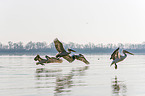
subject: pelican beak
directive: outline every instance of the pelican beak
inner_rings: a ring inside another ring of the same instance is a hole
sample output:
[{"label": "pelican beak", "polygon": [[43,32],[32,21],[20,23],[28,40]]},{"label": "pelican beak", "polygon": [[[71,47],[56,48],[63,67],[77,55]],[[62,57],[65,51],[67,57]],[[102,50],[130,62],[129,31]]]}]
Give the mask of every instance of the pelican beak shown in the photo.
[{"label": "pelican beak", "polygon": [[74,50],[72,50],[72,52],[77,52]]},{"label": "pelican beak", "polygon": [[134,55],[133,53],[129,53],[129,54]]},{"label": "pelican beak", "polygon": [[127,51],[124,52],[129,54],[134,55],[134,54]]},{"label": "pelican beak", "polygon": [[68,51],[76,52],[76,51],[68,48]]}]

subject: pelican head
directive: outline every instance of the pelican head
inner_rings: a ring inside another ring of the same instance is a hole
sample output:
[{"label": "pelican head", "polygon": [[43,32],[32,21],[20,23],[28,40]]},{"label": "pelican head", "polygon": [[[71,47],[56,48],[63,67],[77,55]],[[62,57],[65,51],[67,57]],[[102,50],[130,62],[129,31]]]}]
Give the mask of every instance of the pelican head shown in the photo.
[{"label": "pelican head", "polygon": [[125,50],[123,50],[124,55],[126,53],[127,53],[131,55],[135,55],[134,54],[129,52]]}]

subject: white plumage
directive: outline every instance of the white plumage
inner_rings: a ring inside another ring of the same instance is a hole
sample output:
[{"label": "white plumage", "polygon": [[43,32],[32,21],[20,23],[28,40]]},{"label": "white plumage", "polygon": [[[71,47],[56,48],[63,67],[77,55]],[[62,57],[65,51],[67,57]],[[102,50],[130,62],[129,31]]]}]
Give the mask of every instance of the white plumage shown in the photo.
[{"label": "white plumage", "polygon": [[133,55],[135,54],[129,52],[125,50],[123,50],[123,52],[124,56],[120,55],[119,50],[119,48],[117,48],[112,54],[110,59],[114,59],[113,60],[110,66],[113,66],[111,65],[115,64],[115,69],[117,69],[117,64],[115,63],[117,63],[124,60],[127,56],[126,52],[127,53]]}]

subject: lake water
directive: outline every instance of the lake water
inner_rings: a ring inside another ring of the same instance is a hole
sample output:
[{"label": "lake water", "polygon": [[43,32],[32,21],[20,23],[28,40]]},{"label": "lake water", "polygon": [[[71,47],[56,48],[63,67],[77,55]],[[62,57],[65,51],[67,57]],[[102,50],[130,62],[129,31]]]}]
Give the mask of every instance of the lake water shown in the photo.
[{"label": "lake water", "polygon": [[[128,55],[128,57],[123,61],[119,63],[118,64],[118,69],[116,70],[115,71],[114,66],[110,67],[110,63],[113,62],[109,59],[111,55],[85,55],[85,56],[90,63],[89,65],[84,64],[83,62],[77,60],[72,63],[68,63],[65,59],[63,63],[57,64],[46,64],[45,66],[37,65],[33,58],[36,56],[0,56],[0,96],[145,96],[145,55],[133,55],[135,56]],[[44,58],[43,54],[42,57]]]}]

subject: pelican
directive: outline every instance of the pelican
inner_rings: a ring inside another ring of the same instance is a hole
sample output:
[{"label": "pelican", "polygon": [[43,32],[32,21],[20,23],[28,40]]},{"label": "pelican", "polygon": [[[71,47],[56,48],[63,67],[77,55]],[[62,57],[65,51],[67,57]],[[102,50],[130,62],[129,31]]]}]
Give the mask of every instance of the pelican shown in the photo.
[{"label": "pelican", "polygon": [[61,57],[62,57],[68,61],[70,63],[74,61],[76,59],[81,61],[87,64],[89,64],[89,63],[86,59],[82,54],[76,55],[69,56],[71,55],[68,55],[72,52],[77,52],[71,49],[70,50],[69,48],[67,53],[64,48],[62,43],[56,38],[54,41],[56,50],[60,53],[58,53],[56,54],[56,58]]},{"label": "pelican", "polygon": [[73,50],[68,48],[67,50],[69,51],[67,53],[66,50],[64,48],[62,43],[56,38],[54,41],[56,50],[60,53],[57,53],[56,55],[57,59],[59,57],[63,57],[68,55],[72,52],[77,52]]},{"label": "pelican", "polygon": [[85,63],[85,64],[89,64],[89,63],[84,56],[85,55],[80,54],[78,55],[72,55],[73,61],[76,59],[81,61]]},{"label": "pelican", "polygon": [[115,69],[117,69],[117,64],[115,63],[117,63],[124,60],[127,56],[126,52],[127,53],[133,55],[135,54],[129,52],[125,50],[123,50],[123,52],[124,56],[120,55],[119,50],[119,48],[117,48],[112,54],[110,59],[114,59],[113,60],[110,66],[113,66],[111,65],[115,64]]},{"label": "pelican", "polygon": [[62,57],[68,61],[71,62],[73,61],[73,59],[69,54],[72,52],[77,52],[71,49],[70,50],[69,48],[67,53],[66,50],[64,48],[62,43],[56,38],[54,41],[55,47],[56,49],[59,53],[56,54],[56,58]]},{"label": "pelican", "polygon": [[50,57],[46,55],[46,57],[45,55],[46,59],[42,59],[38,54],[34,59],[36,61],[40,61],[36,63],[36,65],[40,65],[38,64],[45,65],[42,63],[62,63],[62,59],[59,59],[54,57]]}]

